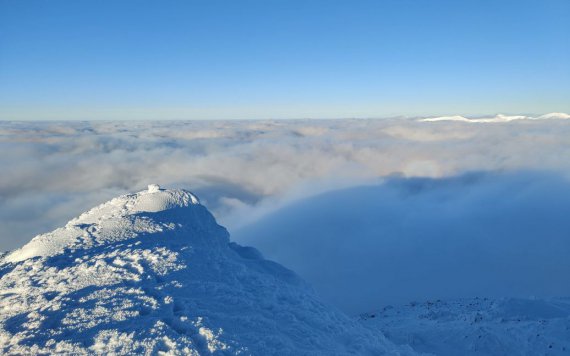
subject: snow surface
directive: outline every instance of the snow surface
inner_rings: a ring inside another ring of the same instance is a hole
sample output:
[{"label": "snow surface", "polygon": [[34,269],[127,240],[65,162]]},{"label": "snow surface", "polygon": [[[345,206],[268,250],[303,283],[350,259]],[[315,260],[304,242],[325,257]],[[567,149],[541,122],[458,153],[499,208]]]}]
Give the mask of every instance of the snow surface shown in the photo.
[{"label": "snow surface", "polygon": [[529,355],[570,355],[570,299],[554,299],[550,300],[530,299],[515,299],[509,298],[496,300],[476,298],[453,301],[434,301],[422,303],[413,303],[403,306],[389,306],[377,311],[364,314],[359,318],[369,326],[374,327],[395,343],[409,345],[417,351],[443,356],[468,355]]},{"label": "snow surface", "polygon": [[151,184],[148,190],[116,198],[91,210],[72,220],[64,227],[36,237],[20,249],[0,257],[0,353],[5,354],[134,354],[252,354],[259,355],[412,354],[411,348],[397,346],[389,341],[380,333],[370,329],[320,301],[309,287],[292,272],[277,264],[263,259],[255,249],[231,243],[226,229],[218,225],[213,217],[194,195],[184,190],[166,190]]}]

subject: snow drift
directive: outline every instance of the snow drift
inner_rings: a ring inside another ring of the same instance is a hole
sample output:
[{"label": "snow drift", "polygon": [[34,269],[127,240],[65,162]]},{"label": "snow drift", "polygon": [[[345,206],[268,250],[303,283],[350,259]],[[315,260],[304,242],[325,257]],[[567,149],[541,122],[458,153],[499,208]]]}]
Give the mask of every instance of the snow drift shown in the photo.
[{"label": "snow drift", "polygon": [[370,330],[320,301],[308,286],[292,272],[277,264],[263,259],[255,249],[231,243],[226,229],[217,224],[214,218],[192,193],[184,190],[164,190],[152,184],[149,190],[116,198],[91,210],[72,220],[64,227],[36,237],[23,247],[4,256],[0,262],[0,352],[6,354],[68,353],[77,354],[139,353],[154,354],[162,352],[173,354],[327,354],[401,354],[401,350],[378,333]]}]

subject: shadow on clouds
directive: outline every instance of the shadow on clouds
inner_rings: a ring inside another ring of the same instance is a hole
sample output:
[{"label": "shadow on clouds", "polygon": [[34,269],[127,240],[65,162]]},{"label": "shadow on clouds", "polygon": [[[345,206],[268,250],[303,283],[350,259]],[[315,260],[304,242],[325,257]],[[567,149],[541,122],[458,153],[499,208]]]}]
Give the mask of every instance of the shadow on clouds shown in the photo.
[{"label": "shadow on clouds", "polygon": [[566,296],[570,294],[568,279],[570,272],[570,182],[558,174],[535,171],[507,172],[479,172],[444,178],[391,178],[379,185],[357,187],[329,192],[293,203],[232,234],[232,240],[257,247],[264,255],[294,270],[311,283],[323,297],[351,314],[374,309],[386,304],[438,298],[525,296]]}]

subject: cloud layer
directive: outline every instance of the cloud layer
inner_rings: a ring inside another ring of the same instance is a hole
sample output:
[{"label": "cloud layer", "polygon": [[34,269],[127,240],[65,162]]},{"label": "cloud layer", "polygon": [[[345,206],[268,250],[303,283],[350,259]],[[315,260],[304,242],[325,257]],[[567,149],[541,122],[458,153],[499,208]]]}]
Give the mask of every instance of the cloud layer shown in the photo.
[{"label": "cloud layer", "polygon": [[35,235],[59,226],[82,211],[117,195],[144,188],[150,183],[189,188],[196,192],[220,220],[232,230],[243,226],[291,201],[304,198],[324,191],[381,181],[392,174],[407,177],[446,177],[474,170],[507,170],[530,169],[557,171],[566,175],[570,173],[570,120],[520,120],[489,125],[472,125],[462,122],[420,122],[415,119],[386,119],[382,120],[346,120],[145,122],[0,122],[0,168],[0,249],[12,249],[21,245]]},{"label": "cloud layer", "polygon": [[449,178],[392,178],[379,185],[355,187],[332,192],[299,201],[275,212],[257,222],[234,233],[234,238],[243,243],[257,246],[266,256],[290,267],[311,283],[322,296],[349,313],[357,313],[376,309],[383,305],[431,299],[516,296],[521,297],[570,296],[570,285],[566,282],[570,271],[570,181],[555,174],[534,172],[487,173],[467,174]]}]

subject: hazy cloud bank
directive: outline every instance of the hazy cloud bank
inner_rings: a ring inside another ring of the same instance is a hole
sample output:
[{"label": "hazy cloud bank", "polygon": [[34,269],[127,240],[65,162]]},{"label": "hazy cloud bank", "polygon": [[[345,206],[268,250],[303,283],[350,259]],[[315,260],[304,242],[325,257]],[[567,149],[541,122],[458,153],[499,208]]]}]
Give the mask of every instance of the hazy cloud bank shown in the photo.
[{"label": "hazy cloud bank", "polygon": [[474,125],[457,121],[421,122],[416,119],[392,119],[387,120],[338,120],[175,122],[0,122],[0,168],[0,249],[11,249],[17,247],[38,233],[60,226],[74,216],[93,206],[117,195],[144,188],[149,183],[192,189],[226,226],[234,230],[292,201],[333,189],[377,182],[392,174],[406,177],[446,177],[474,170],[508,170],[531,169],[557,171],[564,175],[570,174],[570,120],[519,120],[488,125]]},{"label": "hazy cloud bank", "polygon": [[233,237],[243,243],[257,246],[266,256],[290,267],[311,283],[323,297],[350,313],[364,312],[389,304],[450,298],[519,296],[524,297],[570,296],[570,285],[567,280],[570,270],[570,182],[556,174],[535,172],[487,173],[469,173],[449,178],[390,178],[384,184],[344,189],[305,199],[285,207],[234,233]]}]

